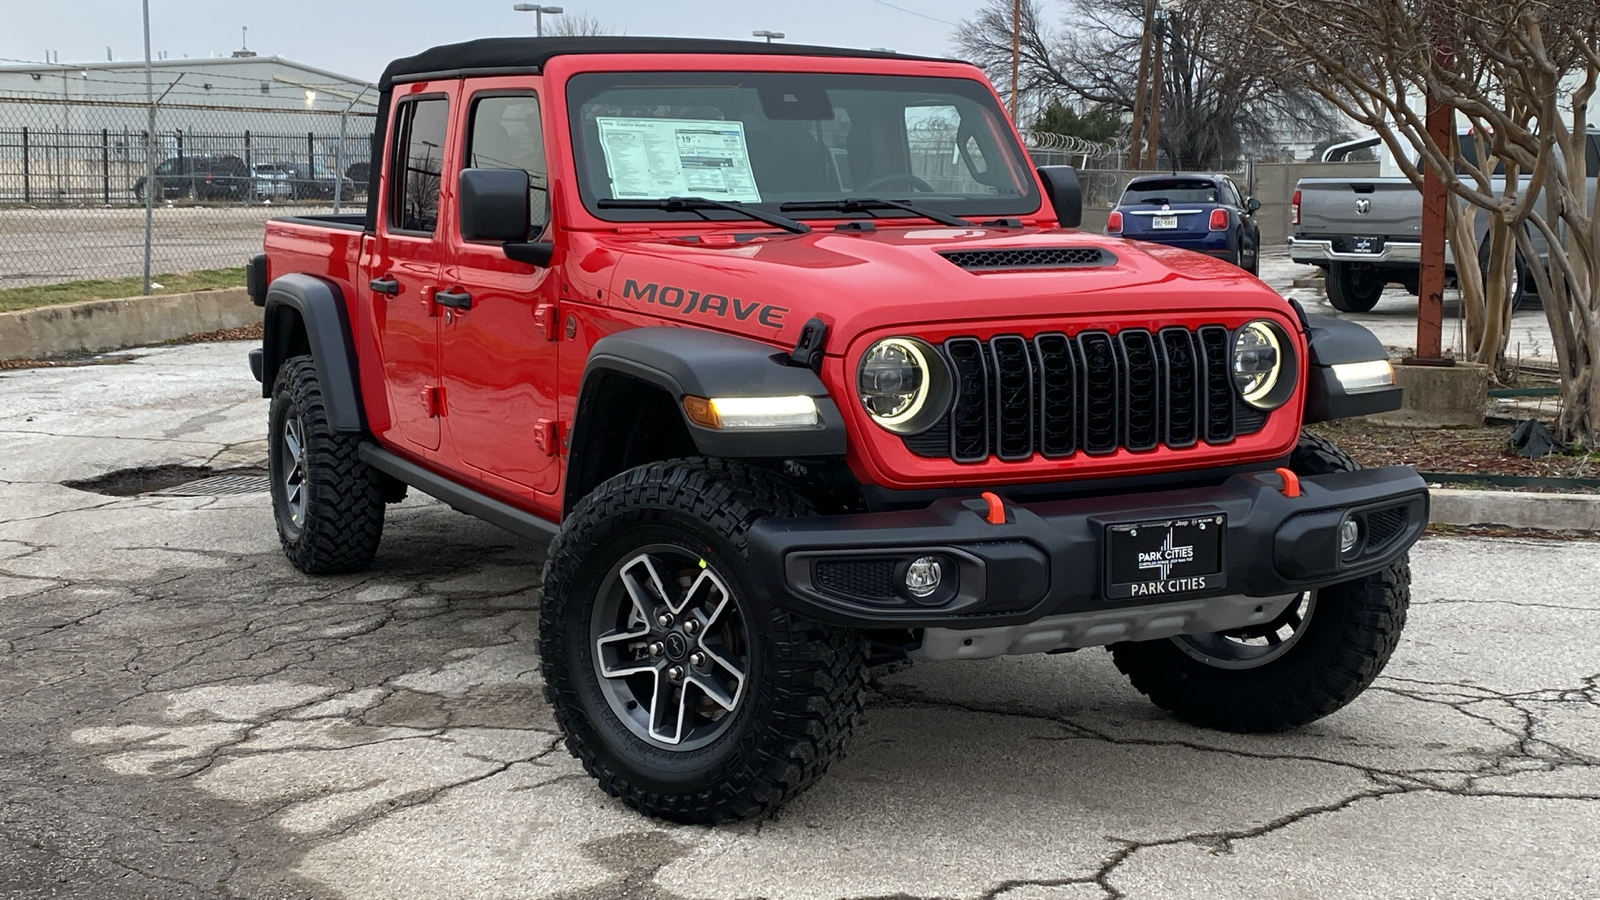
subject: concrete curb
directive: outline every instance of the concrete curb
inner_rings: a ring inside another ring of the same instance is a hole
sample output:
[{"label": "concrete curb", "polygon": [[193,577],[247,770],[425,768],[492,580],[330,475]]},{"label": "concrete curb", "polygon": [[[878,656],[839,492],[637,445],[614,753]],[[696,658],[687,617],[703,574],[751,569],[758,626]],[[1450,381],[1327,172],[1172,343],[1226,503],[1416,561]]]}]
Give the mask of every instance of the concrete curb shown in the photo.
[{"label": "concrete curb", "polygon": [[83,302],[0,313],[0,359],[45,359],[81,353],[155,344],[200,333],[247,326],[261,321],[261,311],[252,303],[243,287],[199,292]]},{"label": "concrete curb", "polygon": [[1431,523],[1462,526],[1485,525],[1548,530],[1600,531],[1600,494],[1563,494],[1431,488]]}]

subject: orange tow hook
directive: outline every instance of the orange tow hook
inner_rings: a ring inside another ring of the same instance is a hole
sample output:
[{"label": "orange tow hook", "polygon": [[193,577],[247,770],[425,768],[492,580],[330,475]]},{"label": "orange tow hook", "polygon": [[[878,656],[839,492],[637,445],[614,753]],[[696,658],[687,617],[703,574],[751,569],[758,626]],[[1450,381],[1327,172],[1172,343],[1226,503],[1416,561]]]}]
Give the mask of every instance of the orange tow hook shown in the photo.
[{"label": "orange tow hook", "polygon": [[1005,524],[1005,512],[1001,498],[992,492],[984,492],[981,496],[986,501],[988,508],[986,519],[990,524],[996,525]]},{"label": "orange tow hook", "polygon": [[1301,496],[1301,489],[1299,480],[1296,474],[1287,468],[1278,467],[1275,471],[1283,481],[1282,493],[1288,498],[1296,498]]}]

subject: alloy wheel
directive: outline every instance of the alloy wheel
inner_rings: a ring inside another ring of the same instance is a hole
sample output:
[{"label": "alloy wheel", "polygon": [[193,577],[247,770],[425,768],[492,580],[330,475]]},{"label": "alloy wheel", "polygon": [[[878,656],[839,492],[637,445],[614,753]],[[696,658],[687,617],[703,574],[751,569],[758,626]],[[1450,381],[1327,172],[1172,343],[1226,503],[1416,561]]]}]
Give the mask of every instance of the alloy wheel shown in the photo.
[{"label": "alloy wheel", "polygon": [[1171,639],[1186,655],[1209,666],[1225,669],[1249,669],[1267,665],[1287,653],[1304,634],[1316,606],[1316,592],[1310,591],[1295,597],[1278,616],[1268,623],[1222,632],[1194,635],[1181,635]]},{"label": "alloy wheel", "polygon": [[653,746],[680,751],[699,749],[717,738],[731,725],[744,695],[750,665],[749,640],[743,612],[727,580],[706,559],[681,547],[654,544],[625,556],[602,581],[591,624],[595,674],[610,707],[631,733]]}]

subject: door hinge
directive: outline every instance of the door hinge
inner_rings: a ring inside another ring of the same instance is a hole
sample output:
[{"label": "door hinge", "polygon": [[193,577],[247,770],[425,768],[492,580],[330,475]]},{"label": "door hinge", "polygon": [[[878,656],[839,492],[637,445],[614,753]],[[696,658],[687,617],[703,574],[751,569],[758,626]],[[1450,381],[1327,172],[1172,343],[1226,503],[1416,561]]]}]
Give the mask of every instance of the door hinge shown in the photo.
[{"label": "door hinge", "polygon": [[555,303],[541,303],[536,306],[534,312],[536,329],[544,336],[547,341],[554,341],[559,339],[558,327],[559,313]]},{"label": "door hinge", "polygon": [[437,418],[444,415],[445,403],[444,388],[440,386],[429,386],[422,389],[421,398],[428,418]]},{"label": "door hinge", "polygon": [[561,449],[561,427],[559,422],[551,419],[539,418],[536,422],[534,430],[536,445],[546,456],[551,457],[560,455]]}]

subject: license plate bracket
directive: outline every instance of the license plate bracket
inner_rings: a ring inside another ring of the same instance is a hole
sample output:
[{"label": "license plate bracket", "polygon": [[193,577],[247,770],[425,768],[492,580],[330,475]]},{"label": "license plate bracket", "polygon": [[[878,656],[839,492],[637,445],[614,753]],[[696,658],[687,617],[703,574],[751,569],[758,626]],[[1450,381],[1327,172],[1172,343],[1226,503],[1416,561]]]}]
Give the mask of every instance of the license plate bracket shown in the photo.
[{"label": "license plate bracket", "polygon": [[1356,236],[1351,238],[1351,252],[1360,254],[1375,255],[1382,250],[1382,242],[1380,238],[1373,236]]},{"label": "license plate bracket", "polygon": [[1103,536],[1102,594],[1108,600],[1168,598],[1212,591],[1225,586],[1224,564],[1226,514],[1216,511],[1170,519],[1106,524]]}]

